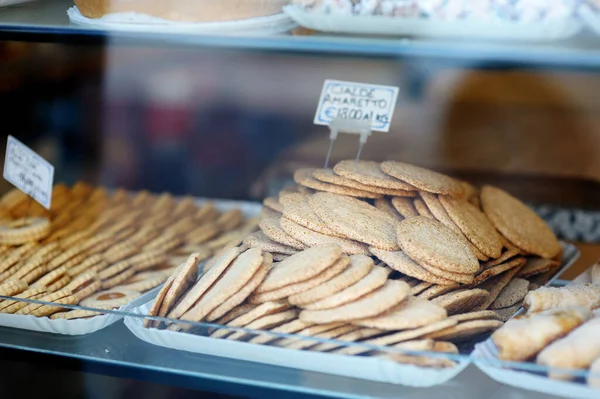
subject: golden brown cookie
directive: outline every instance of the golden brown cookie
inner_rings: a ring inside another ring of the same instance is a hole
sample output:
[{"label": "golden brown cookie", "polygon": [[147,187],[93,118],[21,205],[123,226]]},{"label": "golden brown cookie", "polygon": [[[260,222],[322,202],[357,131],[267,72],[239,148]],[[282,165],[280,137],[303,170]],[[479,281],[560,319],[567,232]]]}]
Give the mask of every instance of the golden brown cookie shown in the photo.
[{"label": "golden brown cookie", "polygon": [[357,189],[326,183],[318,180],[313,177],[313,175],[316,169],[307,168],[297,170],[294,174],[294,181],[300,185],[316,190],[325,192],[334,193],[339,195],[363,198],[379,198],[383,195]]},{"label": "golden brown cookie", "polygon": [[334,166],[334,172],[341,176],[343,176],[368,186],[380,187],[388,189],[401,190],[416,191],[415,187],[409,184],[394,178],[384,173],[380,167],[380,163],[371,161],[353,160],[344,160]]},{"label": "golden brown cookie", "polygon": [[464,195],[464,190],[461,184],[453,178],[424,168],[409,164],[393,161],[385,161],[380,166],[382,171],[387,174],[411,185],[423,191],[439,194],[448,195],[455,197],[460,197]]},{"label": "golden brown cookie", "polygon": [[308,202],[308,196],[301,194],[289,194],[281,199],[284,209],[283,213],[284,217],[310,230],[329,236],[347,238],[347,236],[336,232],[328,228],[324,222],[313,211]]},{"label": "golden brown cookie", "polygon": [[328,183],[340,186],[347,187],[377,194],[397,196],[402,197],[413,197],[417,194],[413,191],[410,191],[377,187],[365,185],[360,183],[355,180],[338,175],[332,169],[316,169],[313,173],[313,177],[321,182]]}]

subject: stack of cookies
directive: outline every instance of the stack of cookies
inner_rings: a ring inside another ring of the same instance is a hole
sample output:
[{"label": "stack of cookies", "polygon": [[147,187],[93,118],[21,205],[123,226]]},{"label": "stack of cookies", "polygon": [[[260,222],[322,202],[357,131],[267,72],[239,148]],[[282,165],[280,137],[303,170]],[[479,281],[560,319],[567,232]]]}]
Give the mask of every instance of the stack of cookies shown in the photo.
[{"label": "stack of cookies", "polygon": [[479,189],[470,184],[424,168],[399,162],[342,161],[332,169],[303,169],[296,172],[294,178],[298,186],[286,189],[276,198],[266,198],[259,231],[243,241],[246,246],[260,248],[273,254],[274,259],[281,260],[302,250],[324,243],[334,243],[340,246],[345,254],[371,256],[382,266],[394,271],[389,278],[403,281],[410,285],[415,296],[441,305],[452,315],[470,311],[495,310],[504,321],[516,312],[529,289],[544,284],[559,268],[562,252],[556,237],[543,220],[519,200],[502,190],[488,185]]},{"label": "stack of cookies", "polygon": [[[110,196],[103,187],[94,188],[82,182],[70,187],[60,184],[53,188],[52,209],[48,211],[30,200],[18,190],[13,190],[0,199],[0,255],[0,295],[102,309],[120,307],[141,294],[163,283],[182,261],[182,255],[197,251],[200,257],[207,258],[226,245],[236,245],[255,228],[255,222],[245,221],[241,211],[237,209],[221,214],[211,202],[199,207],[191,197],[178,201],[168,194],[156,196],[144,191],[132,196],[120,189]],[[78,310],[60,313],[61,307],[43,306],[8,300],[0,301],[0,312],[70,319],[95,316],[97,312]]]}]

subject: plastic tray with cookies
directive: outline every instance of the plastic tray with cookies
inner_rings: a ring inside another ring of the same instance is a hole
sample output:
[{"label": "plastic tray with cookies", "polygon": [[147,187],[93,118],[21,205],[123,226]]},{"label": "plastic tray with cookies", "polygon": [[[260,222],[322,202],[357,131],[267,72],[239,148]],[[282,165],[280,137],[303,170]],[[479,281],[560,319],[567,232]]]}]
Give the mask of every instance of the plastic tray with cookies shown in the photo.
[{"label": "plastic tray with cookies", "polygon": [[193,252],[204,259],[232,240],[236,242],[256,228],[256,222],[250,220],[259,213],[260,204],[229,201],[213,201],[191,198],[176,199],[167,194],[153,195],[147,192],[130,193],[120,190],[108,194],[102,187],[95,188],[83,183],[79,183],[71,188],[61,185],[54,187],[51,211],[30,203],[24,194],[15,189],[0,199],[3,216],[0,222],[0,239],[2,255],[0,266],[0,325],[4,326],[71,335],[90,333],[107,326],[121,318],[121,312],[146,302],[156,295],[155,288],[163,284],[171,273]]},{"label": "plastic tray with cookies", "polygon": [[[285,12],[303,27],[318,31],[334,33],[439,38],[464,38],[481,40],[534,41],[550,41],[568,38],[582,30],[582,24],[574,15],[576,2],[563,1],[556,5],[546,4],[542,7],[554,7],[555,12],[541,9],[526,10],[539,6],[530,2],[525,8],[505,3],[496,6],[491,1],[478,8],[467,2],[440,1],[437,7],[428,2],[408,1],[404,2],[374,1],[317,0],[311,1],[299,0],[285,8]],[[513,6],[514,10],[506,9]]]},{"label": "plastic tray with cookies", "polygon": [[524,302],[524,308],[502,328],[495,332],[490,339],[476,346],[473,356],[474,363],[484,372],[496,381],[509,385],[553,395],[562,395],[575,398],[597,398],[600,393],[600,318],[596,310],[600,305],[600,267],[596,264],[570,283],[559,287],[543,287],[528,293]]}]

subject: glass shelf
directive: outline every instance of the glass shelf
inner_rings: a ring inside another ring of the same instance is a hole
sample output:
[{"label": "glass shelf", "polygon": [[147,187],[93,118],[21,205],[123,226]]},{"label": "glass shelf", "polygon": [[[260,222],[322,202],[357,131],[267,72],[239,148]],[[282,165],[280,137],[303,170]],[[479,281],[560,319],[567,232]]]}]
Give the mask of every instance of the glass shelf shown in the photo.
[{"label": "glass shelf", "polygon": [[345,54],[376,57],[411,57],[439,59],[463,65],[489,68],[523,66],[541,68],[560,68],[593,69],[600,67],[600,39],[587,29],[573,38],[552,43],[524,43],[480,42],[466,43],[462,40],[401,39],[397,38],[337,36],[322,34],[307,36],[284,35],[259,37],[253,36],[228,36],[216,35],[115,32],[109,32],[71,24],[65,11],[73,4],[72,0],[44,0],[0,9],[0,30],[5,40],[53,41],[70,43],[96,41],[118,44],[127,43],[194,47],[201,46],[255,50]]}]

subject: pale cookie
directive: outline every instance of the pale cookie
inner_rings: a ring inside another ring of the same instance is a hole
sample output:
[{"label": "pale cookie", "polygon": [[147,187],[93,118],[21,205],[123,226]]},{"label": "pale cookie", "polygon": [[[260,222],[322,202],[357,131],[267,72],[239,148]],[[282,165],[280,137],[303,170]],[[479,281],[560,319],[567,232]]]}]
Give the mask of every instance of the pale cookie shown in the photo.
[{"label": "pale cookie", "polygon": [[[311,323],[305,323],[298,319],[296,319],[284,324],[274,328],[268,331],[275,333],[290,334],[296,333],[312,325]],[[262,333],[253,338],[248,341],[249,343],[258,344],[266,344],[272,341],[279,339],[280,337],[274,334]]]},{"label": "pale cookie", "polygon": [[313,322],[319,324],[340,321],[349,321],[372,317],[383,313],[404,300],[409,295],[410,287],[405,282],[389,280],[380,288],[355,301],[339,307],[326,310],[305,310],[301,312],[299,318],[306,322]]},{"label": "pale cookie", "polygon": [[490,306],[489,309],[497,309],[506,308],[514,305],[521,302],[525,297],[527,295],[529,283],[527,280],[519,278],[515,278],[502,290],[498,296]]},{"label": "pale cookie", "polygon": [[459,200],[446,196],[442,196],[439,198],[442,205],[455,224],[459,227],[462,232],[473,245],[488,257],[497,258],[501,255],[503,246],[500,236],[494,227],[483,213],[470,203],[463,200]]},{"label": "pale cookie", "polygon": [[194,217],[197,223],[201,223],[206,222],[215,218],[215,214],[216,210],[214,206],[214,202],[210,201],[208,201],[200,207]]},{"label": "pale cookie", "polygon": [[428,338],[453,341],[463,341],[469,338],[498,329],[500,327],[504,324],[502,321],[496,320],[473,320],[460,323],[458,325],[426,335]]},{"label": "pale cookie", "polygon": [[383,195],[356,189],[332,184],[319,181],[312,176],[316,169],[306,168],[297,170],[294,174],[294,181],[298,184],[315,190],[327,192],[345,196],[364,198],[379,198]]},{"label": "pale cookie", "polygon": [[225,212],[216,219],[216,224],[221,227],[222,231],[228,231],[233,229],[239,226],[243,223],[244,219],[243,212],[239,209],[233,209]]},{"label": "pale cookie", "polygon": [[517,268],[521,269],[526,261],[523,257],[517,257],[519,258],[514,258],[506,262],[492,267],[484,270],[480,273],[475,276],[475,280],[473,281],[473,285],[477,285],[482,283],[490,278],[505,272],[512,269]]},{"label": "pale cookie", "polygon": [[480,311],[476,311],[465,313],[452,315],[448,318],[455,320],[459,323],[468,321],[479,320],[500,320],[499,315],[495,311],[489,310],[482,310]]},{"label": "pale cookie", "polygon": [[410,287],[412,288],[411,289],[410,294],[411,295],[415,296],[421,293],[431,287],[434,284],[427,282],[422,282]]},{"label": "pale cookie", "polygon": [[[253,330],[268,329],[279,326],[283,324],[292,320],[296,319],[298,315],[298,310],[288,310],[283,312],[279,313],[272,314],[261,317],[255,320],[244,327],[245,328]],[[231,340],[238,340],[244,337],[250,333],[243,331],[237,331],[227,337],[226,339]]]},{"label": "pale cookie", "polygon": [[350,257],[350,265],[343,272],[331,279],[315,287],[304,292],[292,295],[288,297],[288,301],[293,305],[300,306],[321,300],[339,292],[351,286],[359,281],[369,273],[373,269],[374,265],[372,259],[363,255],[354,255]]},{"label": "pale cookie", "polygon": [[433,215],[425,203],[422,199],[416,198],[418,199],[413,200],[413,205],[417,211],[420,216],[429,217],[427,218],[435,219]]},{"label": "pale cookie", "polygon": [[309,349],[319,344],[321,342],[314,338],[323,339],[335,339],[340,336],[345,335],[351,332],[355,331],[359,329],[357,326],[349,325],[343,325],[333,329],[317,334],[313,336],[313,339],[309,338],[297,339],[291,341],[284,344],[279,342],[275,345],[279,346],[283,346],[288,349],[301,350],[305,349]]},{"label": "pale cookie", "polygon": [[134,275],[135,271],[132,269],[127,269],[107,279],[101,281],[101,288],[105,290],[115,287],[119,285]]},{"label": "pale cookie", "polygon": [[159,276],[138,281],[129,283],[125,282],[115,288],[120,288],[138,291],[144,293],[155,288],[159,286],[164,282],[165,282],[168,277],[165,275],[159,273]]},{"label": "pale cookie", "polygon": [[283,207],[277,198],[272,197],[268,197],[263,200],[263,205],[271,210],[280,214],[283,213]]},{"label": "pale cookie", "polygon": [[466,240],[457,235],[453,231],[436,220],[425,217],[419,216],[406,219],[399,223],[397,229],[397,239],[403,251],[411,258],[419,263],[423,263],[446,271],[465,274],[478,272],[480,267],[477,259],[470,250]]},{"label": "pale cookie", "polygon": [[323,244],[338,244],[342,249],[343,253],[350,255],[359,254],[366,255],[370,254],[368,248],[365,244],[345,238],[329,236],[318,232],[313,231],[298,224],[284,217],[282,217],[280,223],[281,228],[290,236],[303,243],[305,247],[311,247]]},{"label": "pale cookie", "polygon": [[[290,308],[290,304],[283,301],[279,301],[277,302],[267,302],[260,305],[246,313],[228,322],[226,326],[233,327],[244,327],[256,320],[262,317],[276,313],[279,313]],[[231,333],[231,330],[227,329],[218,329],[210,335],[213,338],[221,338]]]},{"label": "pale cookie", "polygon": [[391,199],[392,205],[396,210],[399,214],[405,218],[407,218],[420,215],[416,209],[413,204],[413,200],[409,198],[395,197]]},{"label": "pale cookie", "polygon": [[65,287],[65,289],[73,293],[77,292],[88,285],[90,282],[96,280],[97,274],[93,272],[87,272],[79,275],[73,278]]},{"label": "pale cookie", "polygon": [[412,297],[408,297],[398,305],[381,315],[374,317],[365,319],[355,320],[352,323],[357,325],[384,330],[398,330],[415,329],[447,318],[447,311],[442,307],[426,300]]},{"label": "pale cookie", "polygon": [[487,269],[505,262],[519,255],[520,251],[515,248],[511,248],[513,249],[508,249],[503,252],[500,257],[488,261],[482,264],[482,269]]},{"label": "pale cookie", "polygon": [[257,248],[267,252],[274,252],[292,255],[298,253],[298,249],[288,246],[272,240],[261,231],[250,234],[243,240],[243,244],[251,248]]},{"label": "pale cookie", "polygon": [[272,265],[272,256],[268,253],[263,253],[263,263],[256,273],[244,287],[221,304],[206,316],[207,321],[211,322],[219,318],[225,314],[229,314],[231,310],[245,301],[265,279]]},{"label": "pale cookie", "polygon": [[443,295],[449,292],[459,289],[460,285],[457,282],[453,285],[434,285],[428,288],[422,292],[415,295],[422,299],[430,300],[438,296]]},{"label": "pale cookie", "polygon": [[106,314],[106,313],[98,311],[94,311],[78,309],[76,310],[67,311],[56,313],[50,316],[50,319],[55,320],[60,319],[71,320],[80,319],[84,319]]},{"label": "pale cookie", "polygon": [[521,309],[522,305],[522,303],[518,303],[508,308],[497,309],[493,312],[497,313],[499,320],[505,322],[512,318],[515,313]]},{"label": "pale cookie", "polygon": [[186,235],[187,241],[190,244],[202,244],[216,237],[221,233],[221,228],[215,223],[211,222],[203,225],[192,231]]},{"label": "pale cookie", "polygon": [[531,209],[516,198],[502,190],[491,186],[483,186],[481,193],[481,199],[483,211],[497,230],[513,244],[527,252],[549,259],[554,257],[562,250],[555,235],[545,222]]},{"label": "pale cookie", "polygon": [[296,239],[283,230],[280,224],[281,217],[277,217],[275,218],[265,218],[260,221],[259,227],[266,236],[272,240],[278,243],[300,250],[306,249],[307,247],[304,243]]},{"label": "pale cookie", "polygon": [[334,166],[334,172],[341,176],[354,180],[367,186],[371,186],[389,189],[415,191],[415,187],[409,184],[394,178],[384,173],[380,167],[380,163],[372,161],[364,161],[344,160]]},{"label": "pale cookie", "polygon": [[379,199],[374,200],[374,206],[378,209],[399,221],[403,220],[405,218],[394,208],[389,199],[383,198]]},{"label": "pale cookie", "polygon": [[552,260],[545,259],[541,258],[534,257],[530,258],[527,258],[525,265],[519,272],[517,275],[519,277],[526,278],[534,275],[541,274],[558,266],[558,263]]},{"label": "pale cookie", "polygon": [[[37,268],[28,273],[22,277],[21,276],[21,280],[25,281],[27,284],[31,284],[36,281],[41,277],[45,275],[48,271],[48,268],[44,266],[41,266]],[[14,276],[10,278],[13,280]]]},{"label": "pale cookie", "polygon": [[[304,323],[309,325],[295,334],[296,335],[304,337],[311,337],[316,336],[325,332],[333,330],[343,326],[348,326],[344,323],[328,323],[324,324]],[[277,346],[287,346],[299,340],[298,338],[283,338],[276,343]],[[305,323],[301,321],[301,319],[300,322]]]},{"label": "pale cookie", "polygon": [[45,275],[36,281],[32,286],[35,287],[47,287],[62,278],[66,274],[67,270],[65,267],[62,266],[58,268]]},{"label": "pale cookie", "polygon": [[251,303],[261,303],[283,299],[295,294],[303,293],[328,281],[342,273],[348,266],[350,261],[348,257],[344,255],[332,265],[322,272],[315,276],[307,280],[285,286],[274,290],[256,294],[250,296],[247,300]]},{"label": "pale cookie", "polygon": [[[220,256],[213,259],[212,267],[204,272],[195,283],[191,289],[180,299],[179,299],[187,289],[179,292],[175,300],[179,300],[178,304],[168,312],[168,318],[177,319],[186,312],[197,302],[231,265],[240,254],[240,249],[236,247],[228,250]],[[164,286],[168,286],[168,279]]]},{"label": "pale cookie", "polygon": [[27,289],[29,285],[25,281],[19,280],[12,280],[10,281],[4,282],[0,284],[0,295],[5,296],[13,296],[21,293]]},{"label": "pale cookie", "polygon": [[431,302],[445,308],[450,315],[461,313],[465,313],[476,309],[489,298],[489,294],[486,290],[476,288],[476,289],[454,291],[435,298]]},{"label": "pale cookie", "polygon": [[[24,308],[30,304],[29,302],[19,301],[14,301],[6,300],[2,302],[3,306],[5,303],[7,306],[0,309],[0,313],[14,314]],[[47,294],[45,291],[40,292],[40,293],[32,295],[25,299],[35,300],[39,300]]]},{"label": "pale cookie", "polygon": [[[40,288],[30,288],[18,294],[8,295],[15,298],[26,299],[35,299],[44,295],[45,295],[45,290]],[[17,304],[24,304],[19,309],[13,310],[15,311],[20,309],[28,304],[27,302],[21,302],[13,300],[4,300],[0,302],[0,312],[11,313],[13,312],[7,312],[3,311],[10,306]]]},{"label": "pale cookie", "polygon": [[65,287],[71,280],[71,279],[68,275],[64,275],[64,276],[57,280],[51,284],[46,286],[46,290],[49,292],[54,292],[59,290]]},{"label": "pale cookie", "polygon": [[333,264],[342,257],[342,250],[338,245],[330,244],[325,244],[319,246],[313,247],[292,256],[274,266],[262,284],[257,288],[256,293],[260,293],[270,291],[292,284],[308,280],[322,272]]},{"label": "pale cookie", "polygon": [[98,278],[105,280],[110,278],[130,268],[131,264],[126,260],[122,260],[122,261],[115,263],[108,267],[98,272]]},{"label": "pale cookie", "polygon": [[[155,250],[156,251],[148,250],[136,255],[131,257],[126,260],[136,272],[137,272],[149,269],[165,261],[166,259],[166,255],[164,252]],[[199,261],[206,259],[210,254],[205,251],[199,251],[198,254]],[[196,252],[194,251],[190,251],[186,253],[186,255]]]},{"label": "pale cookie", "polygon": [[[263,257],[261,249],[251,248],[238,256],[227,269],[221,277],[188,311],[181,316],[181,320],[194,321],[202,321],[208,314],[233,295],[240,290],[249,282],[259,269],[263,263]],[[188,324],[184,329],[190,328]]]},{"label": "pale cookie", "polygon": [[484,310],[489,308],[489,307],[508,283],[510,282],[520,269],[518,266],[505,272],[486,281],[477,287],[486,290],[489,294],[489,298],[477,308],[472,310]]},{"label": "pale cookie", "polygon": [[399,246],[396,237],[396,229],[398,221],[371,205],[360,200],[329,193],[317,193],[309,198],[309,204],[318,217],[331,229],[345,235],[350,239],[369,244],[375,247],[388,250],[398,250]]},{"label": "pale cookie", "polygon": [[[56,292],[44,295],[38,299],[38,301],[49,302],[53,303],[63,298],[71,296],[70,292],[63,290],[61,290]],[[29,314],[33,311],[41,307],[46,305],[42,304],[34,303],[30,303],[18,311],[14,314]]]},{"label": "pale cookie", "polygon": [[386,251],[371,247],[370,249],[371,253],[390,267],[395,270],[403,274],[417,279],[435,284],[446,285],[452,285],[457,284],[452,280],[443,278],[431,273],[415,262],[407,256],[402,251]]},{"label": "pale cookie", "polygon": [[98,307],[101,309],[118,308],[128,303],[141,295],[140,292],[131,290],[119,289],[116,288],[98,292],[81,301],[79,305],[92,308]]},{"label": "pale cookie", "polygon": [[329,236],[347,238],[345,235],[336,232],[328,228],[324,222],[319,218],[309,205],[308,196],[300,194],[289,194],[281,199],[284,209],[283,213],[284,217],[310,230]]},{"label": "pale cookie", "polygon": [[96,292],[101,289],[102,285],[101,281],[99,280],[92,280],[89,284],[84,287],[81,288],[76,292],[73,294],[78,297],[79,300],[85,299]]},{"label": "pale cookie", "polygon": [[371,270],[366,276],[354,284],[334,294],[314,302],[303,304],[301,308],[313,310],[323,310],[337,308],[343,305],[351,303],[368,294],[380,288],[386,283],[389,272],[387,269],[381,267],[375,266]]},{"label": "pale cookie", "polygon": [[[27,314],[31,315],[35,317],[46,317],[58,312],[64,311],[67,307],[43,305],[42,306],[32,310]],[[77,299],[74,295],[70,295],[59,299],[52,302],[61,305],[73,305],[77,304]]]},{"label": "pale cookie", "polygon": [[260,305],[249,304],[245,303],[234,308],[223,316],[213,322],[217,324],[225,325],[236,318],[249,312]]},{"label": "pale cookie", "polygon": [[13,245],[18,245],[30,242],[38,241],[49,235],[51,230],[50,222],[47,218],[35,217],[29,217],[25,218],[12,220],[5,220],[0,223],[0,244]]},{"label": "pale cookie", "polygon": [[414,191],[410,191],[394,189],[389,189],[372,186],[364,185],[354,180],[338,175],[332,169],[316,169],[313,174],[314,178],[322,182],[328,183],[360,190],[377,194],[398,196],[413,197],[416,195]]},{"label": "pale cookie", "polygon": [[[380,335],[386,331],[378,329],[370,328],[360,328],[355,330],[354,330],[336,337],[335,338],[336,341],[350,342],[354,342]],[[346,345],[335,343],[321,343],[311,348],[312,351],[324,352],[339,348],[339,347],[343,347]]]},{"label": "pale cookie", "polygon": [[[413,340],[422,337],[427,334],[453,326],[457,324],[456,320],[447,319],[442,320],[416,329],[403,331],[386,335],[376,338],[366,340],[361,342],[373,346],[387,346]],[[359,346],[351,346],[334,351],[336,354],[355,355],[371,351],[371,348]]]},{"label": "pale cookie", "polygon": [[411,185],[423,191],[439,194],[448,195],[455,197],[460,197],[464,195],[464,190],[461,184],[456,180],[448,176],[417,166],[400,162],[392,161],[386,161],[381,164],[381,170],[387,174]]},{"label": "pale cookie", "polygon": [[475,275],[468,273],[459,273],[441,269],[430,265],[425,262],[421,261],[419,265],[429,272],[439,277],[456,282],[467,284],[471,284],[475,279]]}]

